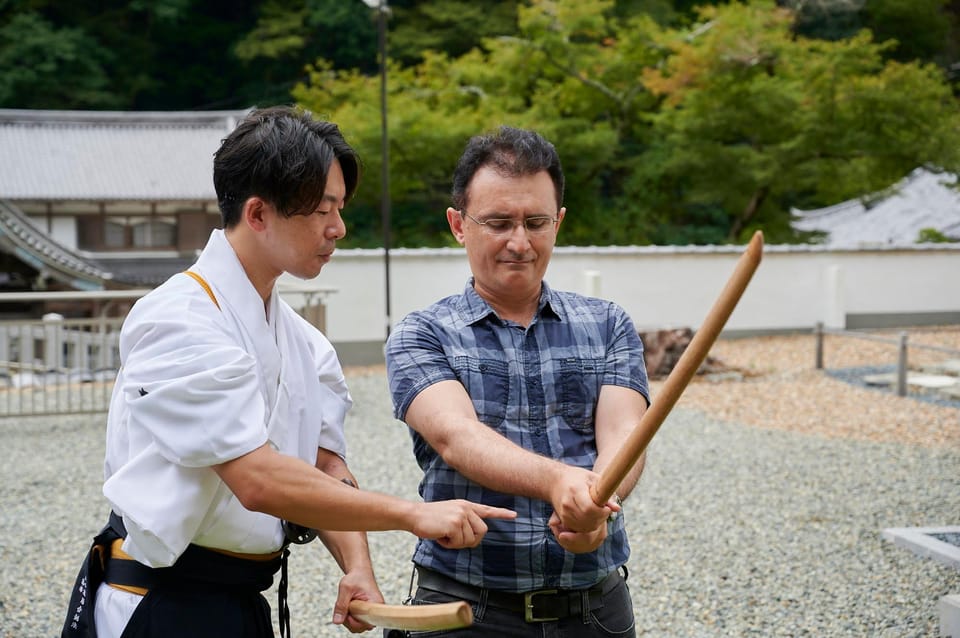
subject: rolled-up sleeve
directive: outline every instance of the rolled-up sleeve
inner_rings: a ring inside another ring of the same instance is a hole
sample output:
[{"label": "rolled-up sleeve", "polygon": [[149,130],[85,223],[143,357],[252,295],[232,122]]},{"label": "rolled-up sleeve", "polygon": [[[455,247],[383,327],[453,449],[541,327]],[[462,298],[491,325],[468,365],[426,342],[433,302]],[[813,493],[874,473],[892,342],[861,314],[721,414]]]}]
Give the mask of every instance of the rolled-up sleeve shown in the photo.
[{"label": "rolled-up sleeve", "polygon": [[403,421],[411,403],[420,392],[431,385],[444,380],[453,380],[457,378],[445,355],[443,343],[433,328],[433,322],[421,313],[413,313],[403,319],[391,333],[385,346],[385,356],[388,380],[394,408],[394,417]]}]

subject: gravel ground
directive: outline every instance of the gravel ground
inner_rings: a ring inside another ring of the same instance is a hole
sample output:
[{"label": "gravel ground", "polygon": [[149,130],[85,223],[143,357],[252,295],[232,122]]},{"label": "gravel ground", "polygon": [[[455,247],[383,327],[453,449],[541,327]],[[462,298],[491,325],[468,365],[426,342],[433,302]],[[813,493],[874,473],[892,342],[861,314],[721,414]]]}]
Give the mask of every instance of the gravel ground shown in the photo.
[{"label": "gravel ground", "polygon": [[[917,397],[898,397],[893,393],[844,382],[815,368],[815,338],[810,336],[777,336],[717,341],[710,354],[724,364],[744,374],[743,381],[710,383],[707,379],[692,383],[676,405],[703,411],[718,419],[766,428],[780,429],[832,438],[925,445],[960,450],[960,401],[948,406],[932,404]],[[888,366],[897,364],[897,344],[839,335],[826,335],[824,339],[824,367],[831,371],[868,366]],[[913,369],[951,359],[960,359],[960,326],[910,330],[908,342],[909,367]],[[895,341],[899,331],[870,333]],[[933,348],[954,350],[952,355]]]},{"label": "gravel ground", "polygon": [[[624,504],[634,552],[628,567],[640,637],[835,636],[924,637],[938,635],[937,601],[943,595],[960,593],[960,573],[881,539],[884,527],[960,525],[960,406],[937,405],[864,388],[815,370],[813,336],[721,340],[710,354],[742,374],[742,380],[694,380],[650,446],[648,467],[635,494]],[[58,632],[72,580],[81,556],[107,515],[100,491],[103,444],[103,416],[57,418],[0,419],[7,462],[0,466],[0,566],[0,637],[50,637]],[[391,418],[383,370],[377,367],[347,370],[356,403],[348,424],[351,465],[365,488],[415,498],[418,476],[405,428]],[[295,548],[290,577],[293,635],[319,638],[349,635],[328,623],[338,579],[336,565],[320,544]],[[406,598],[413,538],[400,532],[370,534],[371,552],[385,599],[397,603]],[[825,350],[828,369],[887,364],[896,361],[896,346],[828,335]],[[911,332],[911,342],[960,349],[960,328]],[[918,350],[911,363],[946,355]]]}]

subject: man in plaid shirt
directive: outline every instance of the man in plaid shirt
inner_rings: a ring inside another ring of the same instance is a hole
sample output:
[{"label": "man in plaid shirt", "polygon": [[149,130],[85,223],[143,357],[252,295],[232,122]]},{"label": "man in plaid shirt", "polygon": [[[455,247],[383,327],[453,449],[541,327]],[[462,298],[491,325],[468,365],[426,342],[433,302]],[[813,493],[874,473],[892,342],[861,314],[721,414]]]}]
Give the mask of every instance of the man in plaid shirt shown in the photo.
[{"label": "man in plaid shirt", "polygon": [[413,558],[418,574],[417,603],[470,600],[474,611],[474,626],[455,632],[459,636],[634,636],[632,605],[625,580],[629,546],[619,505],[640,479],[642,460],[622,483],[615,498],[601,507],[593,503],[589,489],[645,411],[650,399],[641,341],[626,311],[612,302],[551,289],[543,279],[566,210],[562,205],[564,177],[555,147],[535,132],[502,127],[494,134],[472,138],[458,162],[447,219],[454,237],[465,247],[472,274],[462,294],[450,296],[404,318],[390,335],[386,348],[387,371],[396,417],[410,425],[415,456],[424,473],[419,492],[426,501],[459,498],[516,510],[516,520],[491,520],[484,541],[472,549],[452,550],[426,539],[418,542]]}]

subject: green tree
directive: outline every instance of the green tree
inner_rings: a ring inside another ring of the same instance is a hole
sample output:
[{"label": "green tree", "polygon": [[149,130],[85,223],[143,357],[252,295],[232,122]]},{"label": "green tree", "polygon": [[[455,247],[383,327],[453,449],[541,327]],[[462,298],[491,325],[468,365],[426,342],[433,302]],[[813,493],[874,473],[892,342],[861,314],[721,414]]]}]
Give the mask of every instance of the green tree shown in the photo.
[{"label": "green tree", "polygon": [[952,243],[954,240],[935,228],[922,228],[918,233],[916,243]]},{"label": "green tree", "polygon": [[918,60],[936,63],[946,69],[956,60],[958,53],[958,4],[949,0],[780,0],[779,4],[796,12],[794,29],[798,34],[813,38],[835,40],[850,38],[863,29],[869,29],[877,42],[891,41],[896,44],[885,51],[885,57],[902,61]]},{"label": "green tree", "polygon": [[655,120],[661,146],[656,153],[660,161],[634,189],[650,189],[667,182],[678,196],[669,203],[669,224],[689,223],[705,212],[717,219],[728,240],[741,240],[762,226],[772,241],[791,239],[786,211],[793,205],[823,205],[886,187],[920,164],[930,163],[953,171],[960,167],[960,112],[940,69],[928,64],[883,62],[884,45],[874,44],[868,32],[835,43],[792,36],[790,12],[759,2],[701,9],[701,24],[692,32],[674,32],[662,42],[672,52],[665,66],[645,70],[645,83],[666,100]]},{"label": "green tree", "polygon": [[[389,69],[390,192],[394,246],[434,246],[451,244],[444,212],[449,203],[450,173],[468,136],[492,126],[494,121],[476,95],[457,82],[457,73],[444,55],[427,53],[423,62],[416,67],[403,68],[392,62]],[[356,148],[364,162],[364,178],[354,201],[348,209],[350,231],[344,244],[348,246],[381,246],[379,207],[380,200],[381,140],[379,101],[379,78],[362,75],[356,71],[335,70],[329,63],[322,62],[310,69],[309,81],[294,89],[297,102],[339,124],[347,140]]]},{"label": "green tree", "polygon": [[521,123],[540,130],[557,145],[568,177],[567,203],[568,213],[560,241],[572,244],[626,244],[649,243],[650,235],[635,205],[622,205],[622,183],[635,169],[636,158],[642,155],[650,144],[649,116],[657,109],[657,99],[643,85],[638,69],[658,63],[663,57],[654,37],[662,29],[647,15],[617,18],[614,1],[589,0],[582,2],[535,2],[520,11],[521,38],[500,44],[500,55],[511,55],[513,65],[529,65],[530,105],[522,114]]},{"label": "green tree", "polygon": [[391,0],[389,4],[391,11],[389,46],[391,56],[405,65],[412,65],[422,61],[424,51],[442,52],[451,57],[456,58],[479,46],[484,38],[517,34],[516,17],[518,2],[514,0]]},{"label": "green tree", "polygon": [[[243,86],[250,81],[236,61],[224,57],[230,43],[253,23],[245,13],[245,2],[214,2],[194,3],[189,0],[75,0],[69,3],[52,0],[20,0],[0,6],[0,83],[5,88],[3,105],[12,107],[51,108],[183,109],[201,108],[226,96],[244,95]],[[288,100],[291,79],[282,94]]]},{"label": "green tree", "polygon": [[[443,216],[452,165],[468,136],[503,123],[538,129],[557,144],[569,179],[566,200],[569,211],[561,241],[574,244],[711,243],[740,240],[762,226],[771,241],[795,239],[789,227],[789,208],[823,205],[888,186],[921,163],[953,170],[958,166],[958,107],[938,67],[883,60],[891,45],[876,44],[867,32],[835,42],[794,36],[792,12],[767,2],[701,8],[696,24],[668,31],[646,16],[619,18],[612,0],[534,0],[518,9],[518,35],[484,39],[483,45],[457,58],[429,52],[416,67],[390,66],[391,199],[394,204],[397,243],[404,246],[448,244]],[[319,68],[295,94],[299,102],[342,123],[368,161],[368,175],[379,175],[378,79],[334,70],[328,66]],[[377,245],[378,179],[367,179],[357,201],[368,210],[369,232],[354,238],[365,245]]]},{"label": "green tree", "polygon": [[948,0],[874,0],[865,5],[864,26],[872,31],[877,41],[894,40],[897,44],[889,56],[900,61],[918,60],[938,63],[943,67],[956,60],[957,48],[953,38],[958,35],[956,17],[947,12]]},{"label": "green tree", "polygon": [[260,4],[256,26],[239,40],[234,50],[239,59],[247,62],[258,59],[271,62],[276,71],[292,79],[305,77],[302,72],[307,63],[322,58],[332,63],[335,68],[356,69],[372,74],[377,68],[376,49],[377,35],[374,13],[359,0],[267,0]]},{"label": "green tree", "polygon": [[[450,243],[444,218],[453,166],[468,137],[506,123],[538,129],[557,143],[569,178],[566,201],[569,211],[562,238],[569,243],[633,243],[645,241],[639,233],[628,238],[629,212],[612,209],[622,172],[628,170],[624,158],[649,128],[637,114],[657,104],[636,73],[638,66],[656,60],[649,31],[657,28],[652,20],[639,17],[621,25],[612,14],[613,2],[603,0],[550,2],[541,0],[518,10],[519,35],[485,38],[483,46],[454,59],[442,54],[425,52],[423,61],[414,67],[390,66],[389,81],[391,199],[395,204],[396,240],[399,245],[442,245]],[[379,175],[378,79],[332,70],[329,65],[317,67],[309,82],[294,92],[298,102],[341,123],[366,158],[368,175]],[[378,181],[367,179],[356,202],[372,209],[379,196]],[[373,238],[373,233],[354,234],[354,241]],[[405,206],[417,219],[406,219]]]},{"label": "green tree", "polygon": [[28,11],[14,15],[4,23],[0,23],[0,106],[22,108],[66,108],[89,107],[111,108],[120,105],[120,99],[109,90],[109,80],[106,65],[114,56],[80,28],[56,27],[37,13]]}]

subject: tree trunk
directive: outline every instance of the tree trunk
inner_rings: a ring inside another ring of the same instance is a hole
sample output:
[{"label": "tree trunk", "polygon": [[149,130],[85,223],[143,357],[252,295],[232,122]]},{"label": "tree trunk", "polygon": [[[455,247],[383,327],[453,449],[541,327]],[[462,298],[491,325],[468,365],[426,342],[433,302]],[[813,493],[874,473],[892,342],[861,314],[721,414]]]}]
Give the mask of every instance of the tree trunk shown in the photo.
[{"label": "tree trunk", "polygon": [[764,186],[756,190],[741,215],[735,218],[727,239],[735,242],[742,231],[753,218],[764,202],[769,192],[769,187]]}]

